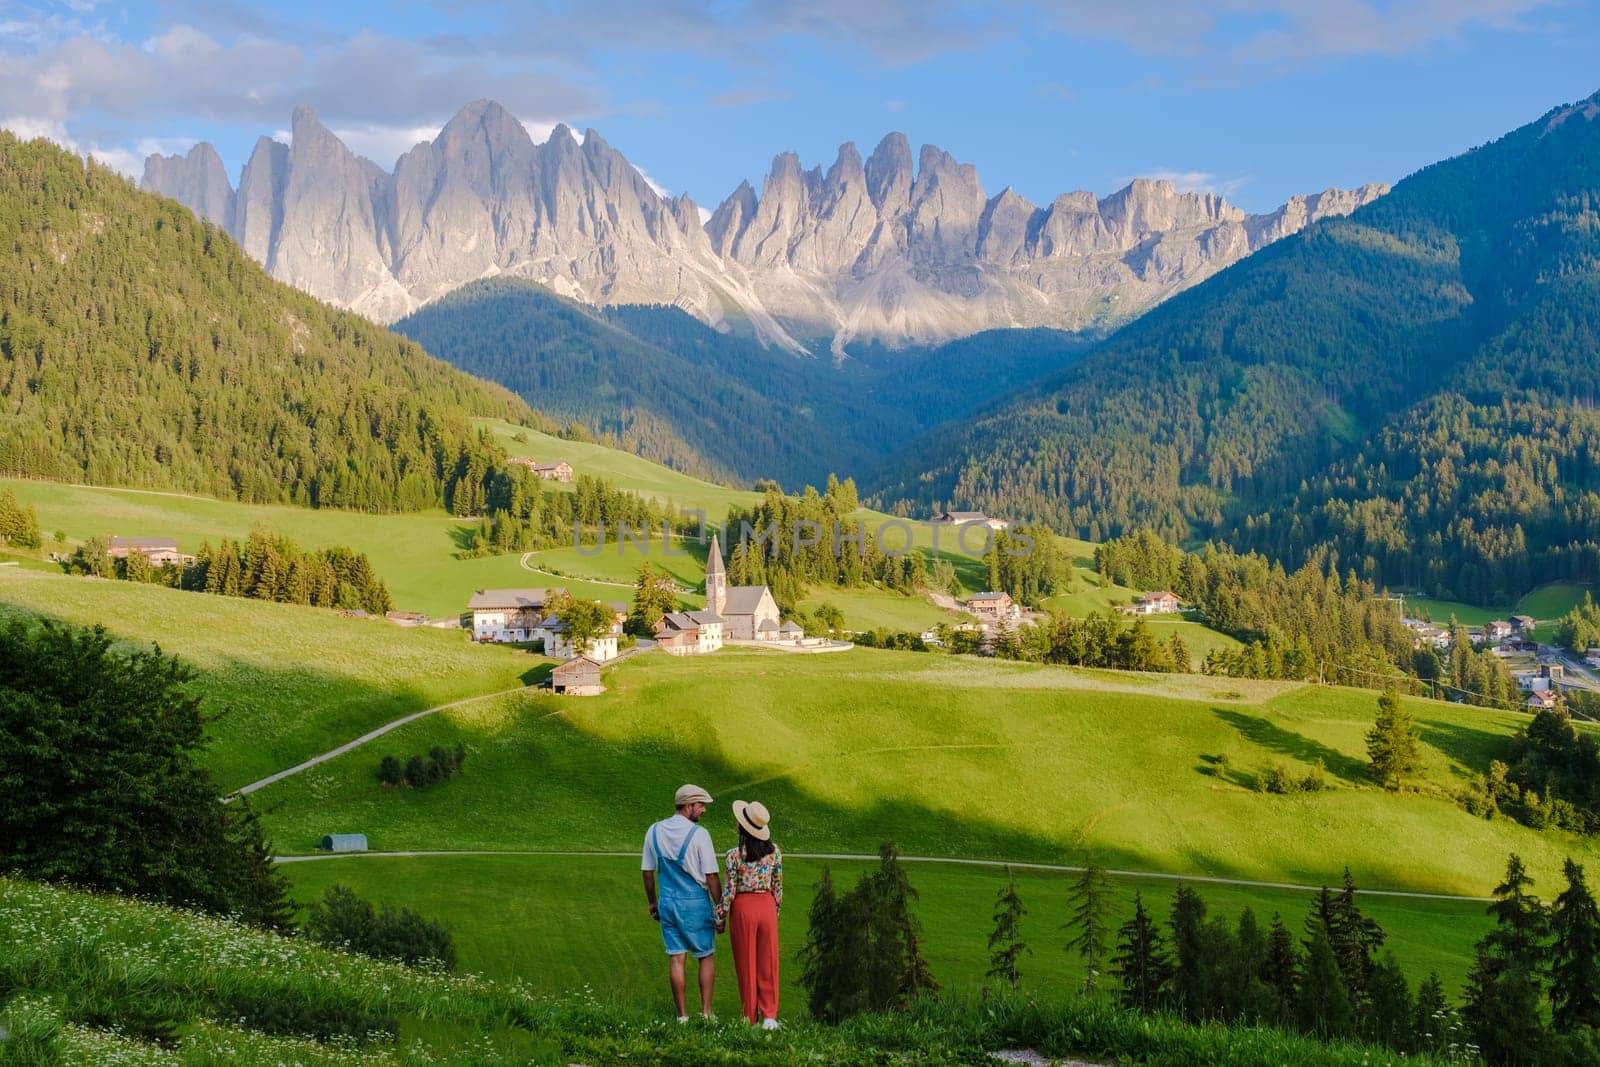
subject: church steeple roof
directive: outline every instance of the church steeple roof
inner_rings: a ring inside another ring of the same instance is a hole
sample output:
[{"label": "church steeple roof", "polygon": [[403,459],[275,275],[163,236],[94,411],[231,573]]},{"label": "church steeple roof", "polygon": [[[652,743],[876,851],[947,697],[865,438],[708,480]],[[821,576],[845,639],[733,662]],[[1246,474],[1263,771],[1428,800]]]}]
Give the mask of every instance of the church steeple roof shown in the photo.
[{"label": "church steeple roof", "polygon": [[725,571],[717,533],[713,533],[713,537],[706,567],[706,577],[709,582],[714,577],[725,578]]}]

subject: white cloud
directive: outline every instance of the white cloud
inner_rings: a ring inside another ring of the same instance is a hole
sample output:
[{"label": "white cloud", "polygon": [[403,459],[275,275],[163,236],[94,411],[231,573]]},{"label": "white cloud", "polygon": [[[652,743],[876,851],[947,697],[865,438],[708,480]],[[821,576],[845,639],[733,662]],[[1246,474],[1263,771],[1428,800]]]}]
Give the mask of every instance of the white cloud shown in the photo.
[{"label": "white cloud", "polygon": [[23,116],[0,117],[0,129],[8,130],[24,140],[44,138],[56,143],[80,156],[90,157],[136,181],[142,176],[145,158],[152,154],[184,154],[197,142],[192,138],[142,138],[128,145],[83,144],[70,135],[64,123],[53,119]]},{"label": "white cloud", "polygon": [[335,127],[331,131],[354,152],[382,165],[387,169],[392,168],[401,155],[421,143],[433,141],[442,129],[442,125],[394,126],[369,124],[367,125]]},{"label": "white cloud", "polygon": [[[1244,175],[1225,178],[1211,172],[1188,170],[1157,169],[1135,177],[1169,181],[1180,193],[1207,193],[1224,197],[1232,196],[1252,182],[1251,176]],[[1134,179],[1130,177],[1122,180],[1124,184]]]}]

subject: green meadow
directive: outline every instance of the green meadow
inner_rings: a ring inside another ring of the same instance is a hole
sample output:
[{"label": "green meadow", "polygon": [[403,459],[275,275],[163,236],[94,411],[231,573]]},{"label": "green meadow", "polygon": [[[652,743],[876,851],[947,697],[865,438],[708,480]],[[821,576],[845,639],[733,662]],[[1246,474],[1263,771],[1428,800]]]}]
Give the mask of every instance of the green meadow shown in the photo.
[{"label": "green meadow", "polygon": [[[1424,741],[1427,774],[1408,795],[1389,794],[1366,782],[1363,738],[1375,710],[1375,695],[1363,691],[1181,676],[1151,676],[861,649],[812,657],[729,650],[707,658],[639,657],[607,670],[608,693],[581,701],[529,694],[482,701],[413,723],[379,741],[261,791],[256,798],[282,852],[308,852],[328,832],[365,832],[376,849],[611,850],[637,848],[639,834],[681,781],[695,780],[719,796],[759,798],[783,818],[787,845],[798,852],[869,852],[891,839],[908,854],[1060,863],[1087,848],[1113,868],[1310,884],[1336,879],[1345,864],[1369,888],[1486,895],[1512,850],[1521,853],[1541,880],[1553,881],[1563,855],[1589,856],[1590,844],[1466,815],[1448,794],[1486,766],[1519,717],[1419,700],[1411,705]],[[389,750],[422,751],[435,744],[467,747],[466,773],[434,791],[387,790],[372,776],[378,759]],[[1325,776],[1324,791],[1281,797],[1255,791],[1256,778],[1273,763]]]},{"label": "green meadow", "polygon": [[[665,968],[658,929],[645,912],[635,856],[477,856],[355,857],[284,865],[299,901],[306,904],[340,883],[375,901],[417,909],[450,925],[463,969],[499,980],[520,979],[537,992],[552,995],[585,987],[601,999],[666,1006]],[[1001,869],[910,862],[907,870],[920,895],[916,911],[925,931],[924,947],[936,978],[951,993],[977,993],[986,983],[991,912],[1007,874]],[[1473,943],[1490,926],[1481,902],[1425,901],[1363,896],[1360,906],[1387,929],[1388,942],[1414,983],[1436,971],[1452,991],[1465,979]],[[1028,911],[1021,932],[1033,953],[1022,961],[1023,992],[1042,996],[1074,987],[1085,979],[1081,957],[1066,950],[1070,874],[1019,869],[1012,872]],[[782,998],[787,1014],[803,1014],[799,954],[815,884],[826,864],[837,885],[849,885],[872,865],[856,861],[826,861],[785,856],[785,900],[780,916]],[[1298,938],[1313,895],[1306,891],[1199,885],[1210,911],[1233,919],[1247,906],[1264,926],[1278,913]],[[1115,924],[1131,916],[1135,891],[1159,918],[1166,918],[1176,882],[1114,877]],[[727,938],[720,938],[717,1011],[730,1017],[739,1011]],[[733,842],[725,811],[707,817],[718,846]]]},{"label": "green meadow", "polygon": [[1581,604],[1586,593],[1591,593],[1590,587],[1580,583],[1557,582],[1535,588],[1511,604],[1487,607],[1412,595],[1405,595],[1405,609],[1409,615],[1420,616],[1425,613],[1436,622],[1443,624],[1453,615],[1463,625],[1478,626],[1496,619],[1506,619],[1515,614],[1529,615],[1540,623],[1535,632],[1548,640],[1554,622]]},{"label": "green meadow", "polygon": [[0,618],[17,612],[54,618],[80,625],[102,624],[115,637],[146,647],[152,643],[183,658],[200,672],[194,686],[208,713],[218,716],[209,729],[213,740],[203,758],[225,787],[233,789],[292,765],[408,713],[458,699],[526,685],[547,673],[549,661],[504,646],[472,644],[462,631],[399,627],[382,620],[344,618],[334,611],[229,598],[116,581],[0,568]]}]

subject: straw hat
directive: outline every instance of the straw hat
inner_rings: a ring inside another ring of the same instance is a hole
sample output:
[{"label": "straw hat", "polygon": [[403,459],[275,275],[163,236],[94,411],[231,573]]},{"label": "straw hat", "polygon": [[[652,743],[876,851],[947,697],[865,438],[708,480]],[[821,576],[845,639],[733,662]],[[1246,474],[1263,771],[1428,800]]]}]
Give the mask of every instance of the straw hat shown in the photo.
[{"label": "straw hat", "polygon": [[765,841],[770,839],[770,814],[761,802],[747,802],[737,799],[732,806],[732,811],[737,822],[745,831],[758,840]]}]

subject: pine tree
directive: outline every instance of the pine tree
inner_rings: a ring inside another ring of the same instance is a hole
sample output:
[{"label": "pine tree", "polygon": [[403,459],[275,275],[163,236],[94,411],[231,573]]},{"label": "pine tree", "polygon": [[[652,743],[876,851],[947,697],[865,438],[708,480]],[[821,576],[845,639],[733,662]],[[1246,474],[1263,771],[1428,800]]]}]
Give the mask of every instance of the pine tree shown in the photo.
[{"label": "pine tree", "polygon": [[1351,1033],[1354,1023],[1354,1014],[1339,967],[1325,929],[1319,924],[1313,928],[1298,983],[1297,1020],[1300,1029],[1323,1038],[1341,1037]]},{"label": "pine tree", "polygon": [[1069,888],[1070,921],[1063,927],[1071,932],[1067,947],[1069,951],[1076,951],[1084,961],[1086,969],[1084,992],[1092,994],[1095,990],[1106,951],[1109,934],[1108,921],[1111,898],[1110,884],[1104,870],[1097,865],[1092,857],[1087,857],[1081,872]]},{"label": "pine tree", "polygon": [[1390,951],[1374,967],[1370,980],[1369,1001],[1362,1032],[1364,1037],[1398,1051],[1409,1051],[1413,1045],[1414,1037],[1415,1008],[1405,976],[1394,954]]},{"label": "pine tree", "polygon": [[1549,923],[1543,904],[1530,891],[1532,881],[1517,854],[1510,855],[1505,878],[1494,890],[1495,901],[1486,909],[1497,923],[1477,944],[1474,965],[1469,975],[1463,1015],[1484,1057],[1491,1062],[1536,1062],[1542,1042],[1540,973],[1546,962],[1545,938]]},{"label": "pine tree", "polygon": [[1023,954],[1031,955],[1031,951],[1021,939],[1020,920],[1027,915],[1027,910],[1017,892],[1014,878],[1008,866],[1006,883],[998,892],[994,912],[994,929],[988,939],[991,965],[986,975],[1007,982],[1013,991],[1017,989],[1021,975],[1018,966],[1018,961]]},{"label": "pine tree", "polygon": [[1294,1019],[1297,1000],[1297,975],[1299,968],[1299,959],[1291,934],[1279,915],[1275,914],[1268,936],[1266,957],[1263,963],[1262,977],[1272,995],[1275,1019],[1282,1024]]},{"label": "pine tree", "polygon": [[808,993],[808,1007],[813,1017],[835,1023],[849,1014],[848,987],[851,983],[852,939],[848,916],[835,890],[830,868],[824,864],[821,878],[815,889],[808,917],[808,934],[800,953],[801,983]]},{"label": "pine tree", "polygon": [[1341,972],[1352,1007],[1358,1018],[1363,1014],[1376,954],[1387,937],[1378,922],[1363,915],[1357,904],[1357,889],[1347,866],[1344,870],[1341,891],[1331,899],[1327,933]]},{"label": "pine tree", "polygon": [[1118,953],[1112,961],[1114,971],[1122,982],[1120,1001],[1123,1007],[1145,1013],[1155,1012],[1167,1002],[1171,977],[1171,966],[1159,928],[1143,906],[1142,895],[1136,892],[1134,915],[1118,929]]},{"label": "pine tree", "polygon": [[1431,972],[1418,988],[1414,1010],[1412,1048],[1424,1052],[1438,1052],[1447,1046],[1450,1040],[1448,1031],[1453,1021],[1442,982],[1436,972]]},{"label": "pine tree", "polygon": [[1193,1020],[1206,1019],[1212,1016],[1213,992],[1210,987],[1206,955],[1205,933],[1206,909],[1204,902],[1192,888],[1180,883],[1176,889],[1169,924],[1174,962],[1172,987],[1174,1004],[1185,1016]]},{"label": "pine tree", "polygon": [[1403,707],[1396,691],[1391,688],[1378,699],[1379,708],[1374,726],[1366,735],[1368,754],[1373,778],[1382,786],[1389,789],[1399,788],[1403,776],[1416,773],[1422,766],[1417,732],[1408,713]]},{"label": "pine tree", "polygon": [[1587,886],[1583,867],[1568,858],[1563,866],[1567,886],[1555,901],[1551,924],[1553,935],[1550,968],[1552,1014],[1556,1029],[1567,1032],[1582,1026],[1600,1028],[1600,910]]}]

